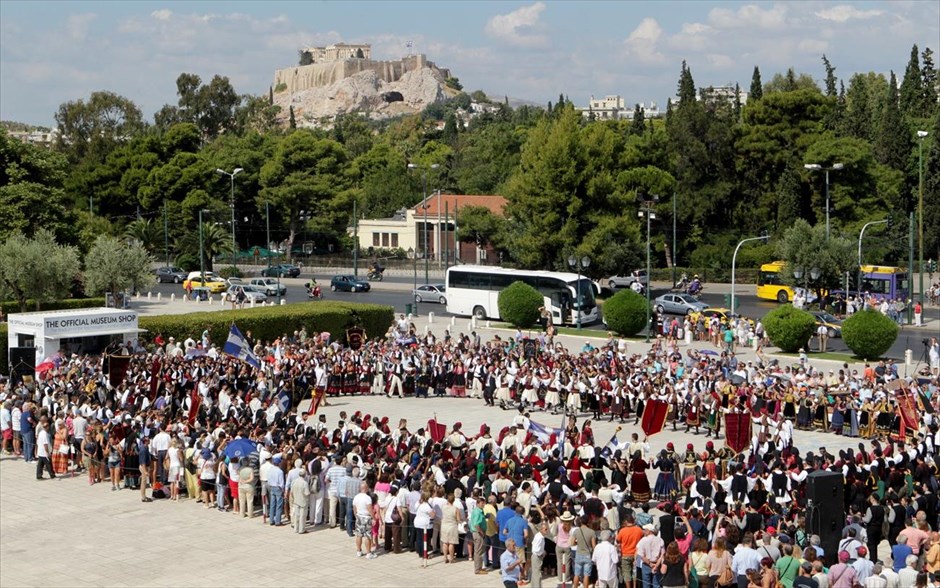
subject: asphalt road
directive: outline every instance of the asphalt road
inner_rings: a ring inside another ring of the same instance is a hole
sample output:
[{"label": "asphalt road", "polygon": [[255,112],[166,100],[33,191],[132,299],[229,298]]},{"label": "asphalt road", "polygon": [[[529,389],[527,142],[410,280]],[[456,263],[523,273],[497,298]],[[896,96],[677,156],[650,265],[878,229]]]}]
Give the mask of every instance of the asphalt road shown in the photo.
[{"label": "asphalt road", "polygon": [[[330,274],[315,274],[314,276],[321,287],[325,300],[336,300],[366,302],[392,306],[398,312],[404,312],[407,304],[413,304],[411,293],[414,283],[413,279],[397,277],[388,277],[381,282],[371,282],[372,291],[354,293],[329,291]],[[936,334],[940,311],[936,308],[927,308],[924,316],[930,322],[928,327],[918,328],[903,326],[898,338],[885,356],[903,360],[905,349],[912,349],[915,363],[923,350],[921,339]],[[760,300],[750,293],[738,293],[735,297],[741,300],[738,311],[744,316],[758,319],[779,306],[776,302]],[[309,280],[309,275],[301,278],[286,278],[281,281],[287,286],[286,303],[309,301],[303,285]],[[438,303],[424,302],[417,305],[417,313],[422,315],[432,312],[437,316],[448,317],[445,306]],[[714,307],[725,307],[724,293],[712,291],[707,291],[700,296],[701,300]],[[182,292],[182,286],[174,284],[160,284],[153,287],[152,292],[162,292],[164,296]],[[849,351],[841,339],[830,339],[827,351],[837,353],[845,353]],[[601,323],[585,325],[584,329],[598,331],[604,328]],[[655,288],[651,292],[651,299],[669,290]],[[423,284],[423,276],[419,276],[419,284]],[[719,289],[719,285],[714,285],[713,291]],[[360,276],[363,280],[365,276],[363,271]]]}]

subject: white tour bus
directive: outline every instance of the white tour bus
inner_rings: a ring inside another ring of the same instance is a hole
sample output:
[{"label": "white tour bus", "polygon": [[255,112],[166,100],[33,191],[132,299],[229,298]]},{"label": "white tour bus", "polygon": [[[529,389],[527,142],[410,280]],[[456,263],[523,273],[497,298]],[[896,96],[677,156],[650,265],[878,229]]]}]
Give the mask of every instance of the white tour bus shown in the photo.
[{"label": "white tour bus", "polygon": [[[600,316],[595,297],[595,288],[593,282],[585,276],[580,276],[580,293],[577,273],[516,270],[498,267],[467,265],[449,267],[446,277],[447,299],[447,312],[463,316],[474,316],[479,319],[500,319],[498,304],[498,294],[515,281],[523,281],[542,293],[545,307],[551,309],[554,324],[576,324],[579,311],[582,324],[589,324],[599,320]],[[575,303],[580,295],[580,304]]]}]

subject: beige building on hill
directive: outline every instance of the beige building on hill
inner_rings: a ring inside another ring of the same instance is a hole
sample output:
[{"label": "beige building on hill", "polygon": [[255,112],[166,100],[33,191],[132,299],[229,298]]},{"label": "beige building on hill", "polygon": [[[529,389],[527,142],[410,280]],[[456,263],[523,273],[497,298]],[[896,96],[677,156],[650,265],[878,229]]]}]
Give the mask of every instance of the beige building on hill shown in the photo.
[{"label": "beige building on hill", "polygon": [[[498,195],[473,195],[431,194],[415,206],[407,209],[402,209],[391,218],[360,220],[358,224],[358,237],[360,252],[365,255],[369,250],[390,249],[401,249],[416,253],[419,258],[424,258],[425,254],[432,260],[442,260],[444,255],[449,259],[458,261],[464,263],[494,263],[491,248],[481,248],[472,243],[458,243],[459,248],[455,253],[456,215],[460,210],[469,206],[482,206],[501,216],[506,203],[506,199]],[[350,226],[347,230],[351,236],[357,232]]]}]

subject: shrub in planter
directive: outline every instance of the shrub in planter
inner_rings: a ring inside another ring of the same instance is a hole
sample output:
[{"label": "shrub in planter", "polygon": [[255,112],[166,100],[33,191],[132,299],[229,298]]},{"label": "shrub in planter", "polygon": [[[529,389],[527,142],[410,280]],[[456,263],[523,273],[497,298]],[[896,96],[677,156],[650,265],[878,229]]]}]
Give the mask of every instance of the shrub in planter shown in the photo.
[{"label": "shrub in planter", "polygon": [[808,312],[796,308],[791,305],[783,305],[772,311],[764,317],[763,322],[767,335],[773,345],[785,352],[795,352],[805,345],[814,334],[816,327],[815,318]]},{"label": "shrub in planter", "polygon": [[498,308],[501,319],[519,328],[527,328],[536,323],[540,317],[540,309],[543,305],[543,295],[530,285],[517,281],[501,291],[498,297]]},{"label": "shrub in planter", "polygon": [[229,265],[219,269],[218,274],[220,277],[225,279],[230,278],[239,278],[244,277],[243,273],[238,267]]},{"label": "shrub in planter", "polygon": [[845,343],[857,356],[866,359],[876,359],[882,356],[891,346],[895,341],[899,332],[899,328],[896,322],[876,310],[865,310],[855,313],[844,321],[842,325],[842,336]]},{"label": "shrub in planter", "polygon": [[651,317],[652,311],[645,296],[642,296],[631,290],[622,290],[606,301],[603,307],[603,312],[608,328],[618,334],[626,336],[631,336],[641,331],[646,324],[648,310]]}]

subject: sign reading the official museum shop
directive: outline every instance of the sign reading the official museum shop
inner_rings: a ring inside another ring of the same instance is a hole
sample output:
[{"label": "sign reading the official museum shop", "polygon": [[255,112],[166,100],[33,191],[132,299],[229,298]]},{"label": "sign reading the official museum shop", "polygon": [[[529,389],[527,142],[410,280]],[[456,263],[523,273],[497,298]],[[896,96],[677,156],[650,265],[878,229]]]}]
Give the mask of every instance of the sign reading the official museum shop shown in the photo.
[{"label": "sign reading the official museum shop", "polygon": [[54,315],[44,317],[44,336],[49,337],[54,337],[58,335],[66,335],[71,337],[89,335],[102,332],[110,332],[125,329],[129,332],[138,329],[138,314],[133,311],[110,311],[96,314]]}]

